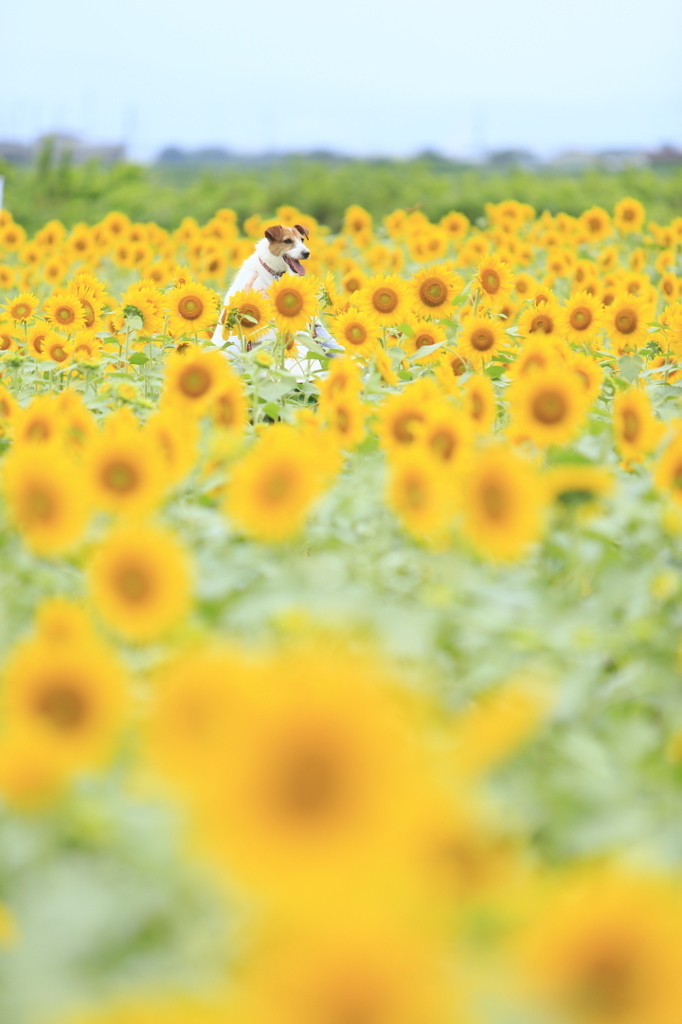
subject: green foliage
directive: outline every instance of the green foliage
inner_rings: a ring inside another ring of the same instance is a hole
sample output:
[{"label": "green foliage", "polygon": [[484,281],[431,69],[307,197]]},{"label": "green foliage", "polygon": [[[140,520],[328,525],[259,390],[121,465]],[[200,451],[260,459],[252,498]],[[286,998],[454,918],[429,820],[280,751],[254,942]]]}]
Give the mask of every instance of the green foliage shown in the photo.
[{"label": "green foliage", "polygon": [[464,166],[429,156],[406,160],[361,160],[292,156],[256,161],[238,160],[222,166],[146,167],[122,163],[106,168],[92,162],[74,167],[67,156],[59,159],[46,147],[34,168],[0,167],[6,178],[6,203],[16,219],[32,232],[53,216],[68,224],[99,219],[112,209],[122,210],[134,220],[152,220],[167,228],[175,228],[186,215],[206,222],[220,206],[235,208],[241,220],[253,214],[269,215],[281,204],[293,204],[337,231],[347,207],[357,202],[379,219],[398,207],[419,207],[433,220],[456,208],[474,221],[484,213],[484,204],[511,198],[531,204],[537,210],[563,211],[576,215],[595,203],[609,210],[626,194],[642,200],[651,218],[663,223],[682,213],[682,169],[661,170],[627,169],[616,173],[594,170],[573,174],[545,171],[536,173],[517,169],[502,173],[484,168]]}]

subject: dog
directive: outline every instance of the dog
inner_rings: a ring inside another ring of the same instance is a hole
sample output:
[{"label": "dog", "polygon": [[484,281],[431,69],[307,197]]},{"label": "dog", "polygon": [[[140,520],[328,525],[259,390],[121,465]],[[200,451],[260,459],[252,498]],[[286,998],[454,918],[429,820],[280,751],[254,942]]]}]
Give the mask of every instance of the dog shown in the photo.
[{"label": "dog", "polygon": [[[305,226],[297,224],[292,227],[276,225],[267,228],[262,239],[257,242],[253,254],[245,260],[225,296],[220,319],[213,336],[213,345],[224,348],[223,329],[224,311],[231,297],[239,291],[254,291],[265,292],[286,273],[304,276],[306,272],[302,262],[310,257],[310,251],[307,244],[309,232]],[[334,341],[320,322],[316,321],[314,327],[314,337],[329,356],[342,349]],[[238,350],[237,338],[231,336],[228,350],[236,354]]]}]

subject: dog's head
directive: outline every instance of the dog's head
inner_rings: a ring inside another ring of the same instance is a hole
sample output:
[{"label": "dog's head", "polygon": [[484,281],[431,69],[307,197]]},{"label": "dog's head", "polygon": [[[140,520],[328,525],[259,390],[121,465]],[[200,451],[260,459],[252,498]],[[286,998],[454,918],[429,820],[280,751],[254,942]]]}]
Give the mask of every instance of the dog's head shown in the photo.
[{"label": "dog's head", "polygon": [[301,276],[305,275],[305,270],[300,261],[308,258],[310,254],[306,241],[309,235],[308,229],[301,225],[290,227],[277,225],[266,228],[265,237],[268,241],[271,254],[275,257],[282,259],[291,271]]}]

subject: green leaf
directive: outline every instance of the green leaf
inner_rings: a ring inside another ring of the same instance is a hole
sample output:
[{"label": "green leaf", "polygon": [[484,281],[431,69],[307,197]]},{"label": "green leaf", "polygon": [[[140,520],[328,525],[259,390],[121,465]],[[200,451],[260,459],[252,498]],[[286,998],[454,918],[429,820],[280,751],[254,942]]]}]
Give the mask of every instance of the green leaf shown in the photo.
[{"label": "green leaf", "polygon": [[397,375],[401,379],[407,381],[413,379],[411,372],[404,370],[400,370]]},{"label": "green leaf", "polygon": [[424,346],[418,349],[407,361],[411,363],[439,349],[447,343],[442,341],[432,345]]},{"label": "green leaf", "polygon": [[149,357],[145,353],[141,352],[136,352],[131,355],[129,359],[129,363],[135,365],[143,365],[149,362]]},{"label": "green leaf", "polygon": [[279,418],[281,411],[279,405],[275,402],[267,402],[263,407],[263,412],[269,417],[274,420]]},{"label": "green leaf", "polygon": [[408,323],[403,323],[397,326],[397,330],[408,337],[412,337],[415,333],[413,329]]}]

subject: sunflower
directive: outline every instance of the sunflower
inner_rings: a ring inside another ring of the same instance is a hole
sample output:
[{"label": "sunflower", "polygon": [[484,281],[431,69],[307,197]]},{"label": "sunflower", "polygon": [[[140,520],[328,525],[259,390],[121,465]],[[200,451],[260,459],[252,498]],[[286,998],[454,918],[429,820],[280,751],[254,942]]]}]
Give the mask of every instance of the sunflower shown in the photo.
[{"label": "sunflower", "polygon": [[19,404],[11,392],[0,383],[0,421],[11,421],[20,409]]},{"label": "sunflower", "polygon": [[628,197],[616,203],[614,214],[614,222],[619,231],[624,234],[640,232],[644,224],[646,214],[645,209],[641,202],[635,199]]},{"label": "sunflower", "polygon": [[92,503],[90,492],[80,470],[54,444],[41,446],[16,446],[6,455],[2,468],[2,486],[10,519],[23,536],[28,546],[37,553],[49,555],[61,553],[71,547],[82,538],[91,515]]},{"label": "sunflower", "polygon": [[165,306],[170,315],[169,326],[174,335],[180,336],[184,334],[198,334],[216,323],[218,316],[219,296],[211,289],[201,284],[194,282],[189,282],[179,287],[175,288],[165,295]]},{"label": "sunflower", "polygon": [[162,403],[199,417],[207,411],[225,382],[228,374],[228,367],[224,356],[218,351],[205,350],[195,343],[186,347],[184,351],[171,353],[167,359]]},{"label": "sunflower", "polygon": [[470,226],[470,222],[467,216],[457,211],[451,211],[440,218],[439,224],[448,234],[454,240],[459,241],[465,237],[468,232]]},{"label": "sunflower", "polygon": [[331,362],[326,376],[319,380],[319,385],[321,401],[332,400],[342,394],[358,394],[363,388],[360,363],[348,356],[336,356]]},{"label": "sunflower", "polygon": [[333,400],[324,402],[320,409],[321,417],[344,450],[350,451],[363,441],[366,435],[365,426],[367,411],[364,405],[356,395],[350,394],[342,394]]},{"label": "sunflower", "polygon": [[68,266],[60,257],[54,256],[48,258],[45,262],[42,269],[42,276],[44,281],[48,284],[53,286],[61,283],[66,275],[68,270]]},{"label": "sunflower", "polygon": [[84,329],[86,321],[86,313],[79,299],[72,293],[68,291],[56,291],[43,303],[44,315],[50,326],[70,334]]},{"label": "sunflower", "polygon": [[99,544],[89,563],[87,571],[93,606],[107,625],[128,640],[149,641],[159,637],[177,624],[190,608],[190,568],[187,554],[172,534],[155,527],[136,524],[116,531]]},{"label": "sunflower", "polygon": [[330,323],[331,332],[334,338],[343,346],[347,353],[367,357],[372,353],[379,343],[381,332],[377,317],[369,312],[350,308],[346,313],[342,313],[334,318]]},{"label": "sunflower", "polygon": [[628,348],[639,349],[648,339],[649,332],[648,325],[653,318],[653,310],[651,305],[646,299],[620,292],[614,298],[613,302],[605,309],[604,326],[616,350],[620,352]]},{"label": "sunflower", "polygon": [[562,368],[550,367],[516,379],[509,389],[509,399],[511,410],[511,428],[530,438],[538,445],[565,444],[575,437],[585,418],[588,406],[585,390],[577,379],[566,374]]},{"label": "sunflower", "polygon": [[12,300],[6,302],[3,312],[7,317],[15,322],[26,322],[34,317],[39,304],[36,296],[29,292],[21,292]]},{"label": "sunflower", "polygon": [[672,1024],[677,1020],[682,999],[682,903],[677,879],[607,862],[566,873],[538,899],[526,926],[517,940],[518,964],[523,983],[541,999],[552,1020],[557,1012],[563,1019],[568,1008],[575,1009],[570,1018],[590,1024]]},{"label": "sunflower", "polygon": [[197,460],[199,430],[195,420],[187,418],[181,422],[172,411],[165,409],[154,412],[146,422],[144,429],[145,434],[152,439],[164,460],[167,477],[170,483],[177,483],[187,475]]},{"label": "sunflower", "polygon": [[141,280],[130,286],[121,297],[120,305],[116,318],[116,325],[119,330],[123,330],[129,317],[136,316],[143,322],[137,329],[139,333],[146,336],[160,333],[163,329],[165,318],[164,311],[165,297],[152,281]]},{"label": "sunflower", "polygon": [[542,529],[542,517],[545,501],[545,492],[537,475],[526,461],[505,446],[493,445],[478,452],[475,457],[468,461],[461,478],[462,531],[481,554],[496,560],[510,560],[522,557],[530,545],[541,537]]},{"label": "sunflower", "polygon": [[44,357],[45,342],[47,337],[49,332],[49,328],[43,323],[39,323],[28,329],[26,335],[26,340],[28,352],[36,358]]},{"label": "sunflower", "polygon": [[29,405],[17,410],[17,414],[13,419],[13,431],[15,443],[21,445],[28,443],[39,443],[51,441],[58,437],[60,428],[60,413],[58,397],[53,394],[45,394],[33,399]]},{"label": "sunflower", "polygon": [[85,329],[95,332],[102,330],[104,325],[103,311],[105,307],[105,303],[94,290],[87,287],[84,283],[84,279],[78,279],[69,285],[67,292],[76,296],[82,305],[85,317]]},{"label": "sunflower", "polygon": [[546,338],[559,336],[560,314],[558,303],[554,301],[542,301],[531,305],[520,314],[518,321],[518,330],[520,335],[527,338],[534,337]]},{"label": "sunflower", "polygon": [[601,242],[612,233],[612,226],[611,219],[607,211],[600,207],[594,206],[580,214],[579,222],[586,239],[589,241]]},{"label": "sunflower", "polygon": [[[272,304],[266,295],[253,290],[248,292],[240,291],[231,296],[221,318],[223,325],[234,317],[243,335],[250,338],[257,334],[270,324],[274,317],[274,312]],[[227,326],[223,326],[222,334],[224,339],[228,339],[230,331]]]},{"label": "sunflower", "polygon": [[474,286],[480,289],[483,302],[492,309],[497,309],[501,303],[510,299],[512,289],[514,285],[514,279],[508,263],[501,260],[499,256],[495,254],[488,256],[479,263],[474,281]]},{"label": "sunflower", "polygon": [[463,279],[446,265],[435,264],[423,269],[413,276],[409,284],[409,291],[413,310],[420,316],[438,318],[450,314],[453,298],[462,291],[464,284]]},{"label": "sunflower", "polygon": [[655,416],[650,401],[645,392],[636,388],[631,388],[617,395],[613,405],[613,426],[616,444],[625,460],[639,462],[649,453],[655,449],[660,441],[665,427]]},{"label": "sunflower", "polygon": [[261,894],[269,893],[297,908],[299,898],[311,906],[324,891],[327,897],[348,880],[385,863],[386,850],[393,848],[414,813],[415,793],[419,792],[409,729],[396,687],[378,667],[323,645],[308,650],[298,647],[270,660],[253,679],[251,704],[224,746],[219,771],[207,773],[202,784],[204,797],[199,806],[200,833],[215,857],[235,877]]},{"label": "sunflower", "polygon": [[16,277],[14,268],[6,264],[0,264],[0,289],[5,290],[9,290],[14,287]]},{"label": "sunflower", "polygon": [[320,494],[323,484],[323,469],[312,438],[308,443],[293,427],[286,424],[278,424],[268,429],[258,442],[234,467],[228,490],[226,511],[230,517],[247,536],[266,541],[283,541],[299,532],[313,503]]},{"label": "sunflower", "polygon": [[220,770],[223,751],[231,733],[239,727],[240,715],[248,704],[248,697],[258,679],[259,664],[228,648],[213,645],[205,647],[189,647],[158,672],[153,691],[151,706],[145,731],[145,753],[155,772],[186,796],[191,796],[204,787],[207,776]]},{"label": "sunflower", "polygon": [[476,315],[471,315],[466,320],[458,337],[458,348],[461,354],[470,360],[474,367],[479,368],[494,357],[507,340],[504,328],[498,320]]},{"label": "sunflower", "polygon": [[377,346],[373,353],[374,360],[376,368],[384,382],[390,386],[396,386],[399,382],[398,376],[394,369],[392,360],[388,353],[382,348]]},{"label": "sunflower", "polygon": [[464,403],[463,407],[465,412],[471,421],[474,431],[478,433],[487,433],[494,424],[497,412],[495,388],[490,378],[481,374],[473,374],[462,387]]},{"label": "sunflower", "polygon": [[63,365],[68,362],[73,352],[73,344],[55,331],[49,331],[45,338],[43,345],[42,358],[53,361],[59,365]]},{"label": "sunflower", "polygon": [[376,318],[381,327],[390,327],[404,322],[410,311],[410,300],[407,283],[396,274],[384,276],[380,275],[370,278],[354,300],[361,310],[368,313]]},{"label": "sunflower", "polygon": [[435,374],[437,379],[450,394],[460,394],[460,378],[468,371],[468,365],[465,357],[456,349],[448,346],[438,350],[439,364]]},{"label": "sunflower", "polygon": [[402,346],[408,356],[416,356],[415,363],[422,365],[437,362],[441,357],[441,348],[421,356],[418,356],[420,350],[431,346],[446,343],[446,332],[438,323],[424,320],[419,320],[414,323],[413,334],[407,336],[403,339]]},{"label": "sunflower", "polygon": [[151,436],[127,426],[120,429],[109,429],[93,439],[85,454],[85,467],[93,492],[96,505],[108,511],[132,514],[146,512],[155,506],[161,498],[167,479],[164,469],[163,458]]},{"label": "sunflower", "polygon": [[275,324],[280,331],[293,334],[300,330],[304,330],[317,313],[319,304],[318,300],[319,282],[316,277],[310,275],[302,278],[287,274],[273,283],[267,293],[273,307]]},{"label": "sunflower", "polygon": [[246,393],[242,379],[233,373],[228,373],[213,398],[211,408],[211,414],[214,425],[225,431],[238,435],[242,433],[248,421],[248,406]]},{"label": "sunflower", "polygon": [[36,634],[44,642],[57,645],[72,644],[91,639],[95,636],[92,624],[82,604],[60,597],[45,599],[36,611]]},{"label": "sunflower", "polygon": [[602,326],[604,318],[603,307],[600,300],[586,291],[582,291],[577,294],[573,295],[559,311],[559,318],[560,332],[567,341],[574,344],[591,344]]},{"label": "sunflower", "polygon": [[591,403],[599,396],[604,376],[603,368],[596,360],[589,355],[582,353],[572,353],[569,362],[570,369],[576,375],[585,389],[587,401]]},{"label": "sunflower", "polygon": [[425,448],[434,459],[449,468],[457,465],[472,443],[473,430],[470,418],[462,410],[454,409],[445,401],[431,407],[428,420],[419,435],[418,443]]},{"label": "sunflower", "polygon": [[355,295],[353,293],[360,292],[365,286],[368,279],[366,274],[357,267],[353,266],[342,275],[341,282],[342,290],[346,297]]},{"label": "sunflower", "polygon": [[402,392],[391,394],[378,409],[378,419],[376,430],[382,445],[387,452],[392,453],[415,443],[420,428],[427,420],[429,402],[441,396],[437,388],[431,379],[424,377],[407,386]]},{"label": "sunflower", "polygon": [[72,770],[99,767],[111,757],[125,721],[127,699],[125,674],[119,662],[103,644],[91,638],[81,637],[77,643],[53,644],[40,639],[26,641],[14,649],[5,668],[4,705],[9,726],[20,735],[39,740],[43,747]]}]

